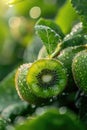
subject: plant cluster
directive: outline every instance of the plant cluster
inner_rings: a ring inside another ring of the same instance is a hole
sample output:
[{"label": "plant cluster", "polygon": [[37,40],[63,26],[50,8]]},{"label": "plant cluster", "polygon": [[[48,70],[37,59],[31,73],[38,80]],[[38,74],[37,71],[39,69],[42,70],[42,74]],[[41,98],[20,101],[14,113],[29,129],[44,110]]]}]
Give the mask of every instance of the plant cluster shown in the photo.
[{"label": "plant cluster", "polygon": [[[22,99],[27,101],[36,105],[43,106],[50,103],[50,101],[53,102],[58,102],[60,106],[64,106],[63,105],[69,108],[78,113],[79,110],[79,117],[86,121],[85,116],[87,115],[85,115],[87,111],[83,112],[84,109],[86,110],[87,107],[85,108],[85,103],[83,106],[83,99],[87,98],[86,96],[87,92],[87,48],[86,21],[86,10],[83,5],[87,3],[86,1],[80,3],[80,1],[76,1],[72,0],[72,4],[79,13],[81,16],[82,23],[80,22],[74,26],[69,34],[65,36],[59,26],[55,24],[52,20],[41,19],[36,23],[35,28],[36,33],[41,39],[43,43],[43,46],[39,53],[38,59],[34,62],[33,63],[25,64],[20,67],[19,68],[16,74],[15,80],[16,84],[16,89],[19,95]],[[68,99],[70,95],[71,95],[71,99]]]},{"label": "plant cluster", "polygon": [[[4,80],[1,84],[0,88],[1,95],[0,93],[1,99],[2,95],[7,98],[8,102],[4,105],[2,100],[0,108],[2,110],[5,106],[5,109],[1,112],[0,123],[0,130],[40,130],[38,129],[45,130],[66,130],[64,129],[71,130],[87,130],[87,0],[69,0],[73,7],[79,16],[80,19],[74,24],[69,34],[65,35],[63,31],[58,24],[56,24],[53,20],[43,19],[45,18],[40,18],[35,25],[35,31],[37,35],[40,39],[43,45],[38,54],[37,59],[33,62],[24,63],[15,70],[6,78]],[[7,3],[10,4],[14,4],[23,0],[15,0]],[[11,100],[12,94],[14,99],[14,103],[12,105],[12,98]],[[13,83],[15,79],[15,87],[12,89]],[[15,94],[15,90],[19,97]],[[7,85],[9,90],[7,92]],[[2,93],[4,90],[4,96]],[[60,1],[60,6],[62,3]],[[20,98],[22,100],[20,103]],[[65,0],[63,0],[64,4]],[[12,91],[10,95],[10,91]],[[25,118],[28,117],[28,119]],[[22,122],[22,124],[19,123]],[[65,18],[68,19],[70,18]]]}]

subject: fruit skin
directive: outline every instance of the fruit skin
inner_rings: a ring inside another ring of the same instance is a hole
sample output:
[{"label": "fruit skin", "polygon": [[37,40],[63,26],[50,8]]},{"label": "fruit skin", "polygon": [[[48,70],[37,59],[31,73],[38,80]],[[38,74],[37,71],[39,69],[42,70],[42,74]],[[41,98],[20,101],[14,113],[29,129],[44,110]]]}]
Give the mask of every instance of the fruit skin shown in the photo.
[{"label": "fruit skin", "polygon": [[[45,98],[49,98],[55,96],[59,94],[65,89],[67,81],[67,77],[65,68],[64,67],[60,61],[53,59],[42,59],[38,60],[32,64],[28,72],[27,79],[27,81],[28,85],[33,93],[39,97]],[[48,74],[49,75],[53,76],[52,78],[53,80],[54,76],[51,74],[49,74],[50,72],[46,70],[49,70],[54,73],[55,73],[57,74],[53,74],[56,76],[56,78],[54,80],[57,82],[52,81],[52,83],[50,84],[51,80],[47,82],[43,81],[43,76]],[[38,76],[38,74],[42,75],[38,77],[40,78],[38,81],[36,77]],[[43,74],[44,72],[43,73],[44,69],[46,74]],[[57,79],[57,77],[57,75],[58,77]],[[58,79],[58,81],[56,80]],[[48,85],[49,83],[50,85]]]},{"label": "fruit skin", "polygon": [[47,51],[46,50],[45,46],[43,46],[40,50],[38,55],[38,59],[46,58],[48,55]]},{"label": "fruit skin", "polygon": [[85,50],[80,52],[74,57],[72,65],[72,70],[74,79],[77,86],[86,93],[87,93],[87,50]]},{"label": "fruit skin", "polygon": [[37,96],[32,93],[27,84],[26,78],[27,76],[27,74],[31,65],[31,63],[28,64],[24,64],[19,67],[16,73],[15,79],[15,83],[16,89],[18,93],[18,94],[22,100],[24,100],[32,104],[34,104],[38,105],[45,102],[46,101],[41,98],[38,98]]},{"label": "fruit skin", "polygon": [[67,87],[71,89],[70,90],[75,88],[70,86],[75,86],[75,84],[73,79],[72,70],[72,66],[71,68],[72,64],[72,61],[76,54],[81,51],[86,49],[87,47],[86,45],[82,46],[69,47],[60,52],[59,56],[56,58],[62,62],[66,69],[68,78],[68,86],[70,87]]}]

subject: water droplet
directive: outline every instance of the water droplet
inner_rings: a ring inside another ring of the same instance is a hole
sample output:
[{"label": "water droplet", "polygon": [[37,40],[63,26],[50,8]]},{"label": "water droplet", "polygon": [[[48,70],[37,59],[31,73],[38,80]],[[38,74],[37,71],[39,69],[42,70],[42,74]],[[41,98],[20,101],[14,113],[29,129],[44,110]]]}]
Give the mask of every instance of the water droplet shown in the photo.
[{"label": "water droplet", "polygon": [[65,107],[61,107],[59,110],[60,114],[65,114],[67,112],[67,108]]},{"label": "water droplet", "polygon": [[54,99],[50,99],[50,102],[54,101],[52,100]]},{"label": "water droplet", "polygon": [[43,108],[39,107],[40,108],[37,108],[35,113],[37,114],[35,115],[41,115],[45,113],[45,108]]}]

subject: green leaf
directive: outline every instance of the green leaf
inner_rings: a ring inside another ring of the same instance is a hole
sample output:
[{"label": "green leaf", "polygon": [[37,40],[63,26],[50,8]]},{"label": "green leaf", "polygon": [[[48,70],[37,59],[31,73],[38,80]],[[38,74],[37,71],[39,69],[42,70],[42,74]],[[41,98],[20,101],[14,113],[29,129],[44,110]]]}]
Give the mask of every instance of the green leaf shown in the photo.
[{"label": "green leaf", "polygon": [[83,32],[83,27],[81,22],[79,23],[74,26],[73,27],[70,33],[66,35],[62,41],[58,46],[57,51],[59,52],[64,49],[68,47],[69,47],[73,46],[71,47],[83,45],[87,44],[87,35],[84,35]]},{"label": "green leaf", "polygon": [[57,16],[56,17],[55,22],[56,20],[56,22],[61,28],[64,34],[65,34],[69,33],[73,25],[73,23],[77,22],[78,18],[78,16],[76,12],[73,8],[71,4],[70,0],[66,0],[65,4],[61,7],[63,8],[60,8],[60,9]]},{"label": "green leaf", "polygon": [[71,36],[71,33],[70,35],[66,35],[66,36],[62,42],[59,46],[61,46],[61,48],[62,50],[68,47],[74,46],[72,47],[76,46],[83,45],[87,44],[87,35],[83,36],[85,35],[78,34]]},{"label": "green leaf", "polygon": [[62,108],[61,107],[58,113],[57,109],[53,109],[46,112],[42,115],[37,117],[38,118],[35,118],[31,120],[29,120],[22,124],[18,126],[15,130],[40,130],[38,129],[43,130],[65,130],[66,127],[66,130],[85,130],[85,129],[82,123],[78,120],[77,119],[75,115],[70,112],[66,112],[66,110]]},{"label": "green leaf", "polygon": [[71,0],[71,1],[73,5],[73,6],[81,17],[82,21],[83,21],[84,29],[86,28],[86,33],[87,31],[87,0]]},{"label": "green leaf", "polygon": [[84,15],[87,19],[87,0],[71,0],[72,3],[74,7],[80,15]]},{"label": "green leaf", "polygon": [[56,31],[47,26],[41,25],[36,25],[35,28],[36,32],[39,36],[41,39],[43,43],[46,47],[48,54],[52,54],[56,48],[58,44],[58,42],[62,41],[61,40],[61,36],[55,32]]},{"label": "green leaf", "polygon": [[37,25],[42,25],[47,26],[51,28],[53,30],[58,34],[62,37],[60,38],[64,38],[64,35],[62,31],[58,25],[53,21],[52,20],[48,20],[41,18],[40,18],[36,24]]},{"label": "green leaf", "polygon": [[7,76],[0,84],[0,112],[5,108],[10,105],[14,103],[21,102],[21,100],[20,100],[15,88],[14,78],[15,76],[15,70]]},{"label": "green leaf", "polygon": [[60,46],[61,46],[61,49],[64,49],[71,46],[76,46],[83,45],[87,44],[87,35],[84,35],[83,32],[83,27],[81,23],[78,24],[74,26],[69,34],[65,36]]}]

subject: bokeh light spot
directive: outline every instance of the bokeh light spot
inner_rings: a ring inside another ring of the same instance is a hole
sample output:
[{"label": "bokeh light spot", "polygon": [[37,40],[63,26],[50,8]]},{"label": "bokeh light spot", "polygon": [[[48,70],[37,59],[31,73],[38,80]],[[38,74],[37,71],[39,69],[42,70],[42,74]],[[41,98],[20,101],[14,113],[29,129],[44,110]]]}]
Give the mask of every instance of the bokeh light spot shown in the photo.
[{"label": "bokeh light spot", "polygon": [[9,20],[9,26],[12,28],[18,28],[20,26],[21,22],[21,18],[17,17],[11,17]]},{"label": "bokeh light spot", "polygon": [[41,15],[41,11],[40,7],[36,6],[34,7],[32,7],[29,13],[30,17],[34,19],[36,19]]}]

